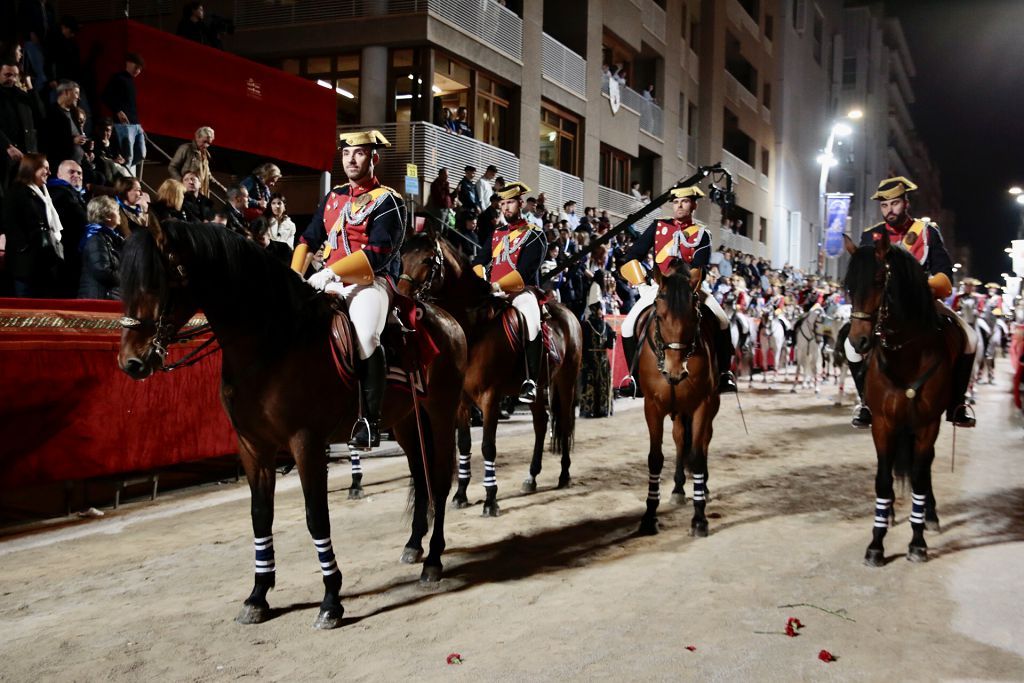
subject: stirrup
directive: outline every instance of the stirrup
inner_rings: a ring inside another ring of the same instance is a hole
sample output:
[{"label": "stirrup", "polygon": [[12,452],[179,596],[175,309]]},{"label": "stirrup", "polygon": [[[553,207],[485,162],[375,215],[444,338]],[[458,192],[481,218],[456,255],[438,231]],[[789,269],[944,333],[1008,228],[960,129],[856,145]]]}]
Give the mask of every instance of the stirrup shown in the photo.
[{"label": "stirrup", "polygon": [[380,445],[380,437],[378,432],[373,427],[369,419],[365,417],[358,418],[353,427],[348,445],[352,449],[362,451],[369,451]]},{"label": "stirrup", "polygon": [[523,384],[518,398],[519,402],[528,404],[533,403],[536,399],[537,384],[531,379],[527,379]]},{"label": "stirrup", "polygon": [[[957,427],[970,429],[976,427],[976,416],[972,407],[965,402],[960,404],[952,410],[947,420]],[[957,414],[962,408],[963,412],[963,419],[959,421],[956,420]]]},{"label": "stirrup", "polygon": [[[638,383],[632,375],[627,375],[619,384],[617,387],[620,396],[628,396],[631,398],[637,398],[638,396],[639,387]],[[631,393],[626,393],[623,391],[623,387],[628,387],[631,389]]]},{"label": "stirrup", "polygon": [[731,371],[727,371],[720,374],[719,380],[718,391],[719,394],[728,393],[737,393],[738,389],[736,384],[735,377]]},{"label": "stirrup", "polygon": [[862,403],[858,403],[854,410],[854,415],[851,424],[854,428],[861,429],[867,429],[872,424],[872,417],[869,409]]}]

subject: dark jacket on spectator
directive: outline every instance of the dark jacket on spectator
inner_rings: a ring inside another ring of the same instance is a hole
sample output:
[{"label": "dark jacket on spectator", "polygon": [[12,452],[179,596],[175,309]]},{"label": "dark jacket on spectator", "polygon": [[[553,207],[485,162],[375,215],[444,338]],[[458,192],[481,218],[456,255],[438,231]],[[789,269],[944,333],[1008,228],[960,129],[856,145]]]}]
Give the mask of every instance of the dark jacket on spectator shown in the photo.
[{"label": "dark jacket on spectator", "polygon": [[95,224],[89,224],[80,244],[82,264],[81,276],[78,291],[78,298],[120,300],[120,281],[119,276],[120,258],[124,239],[116,229]]},{"label": "dark jacket on spectator", "polygon": [[[476,207],[478,203],[478,199],[476,189],[476,183],[463,177],[460,181],[457,190],[457,196],[463,208],[469,208]],[[486,199],[489,203],[489,198]]]},{"label": "dark jacket on spectator", "polygon": [[255,175],[250,175],[241,181],[240,186],[245,188],[249,194],[248,206],[251,208],[257,207],[260,199],[265,200],[265,208],[269,208],[272,192],[262,180]]},{"label": "dark jacket on spectator", "polygon": [[84,88],[80,51],[77,42],[74,38],[67,38],[57,29],[50,38],[50,47],[51,63],[48,70],[52,80],[59,82],[63,80],[72,80]]},{"label": "dark jacket on spectator", "polygon": [[148,214],[142,211],[137,207],[133,208],[123,203],[119,197],[115,197],[121,213],[121,226],[122,230],[129,234],[140,228],[148,228],[149,224]]},{"label": "dark jacket on spectator", "polygon": [[184,17],[179,23],[177,29],[177,35],[184,38],[206,45],[210,43],[205,21],[193,22],[190,17]]},{"label": "dark jacket on spectator", "polygon": [[243,214],[236,209],[232,205],[227,205],[226,209],[227,217],[227,227],[236,233],[245,237],[249,236],[248,222]]},{"label": "dark jacket on spectator", "polygon": [[51,242],[44,201],[24,183],[14,183],[4,200],[3,213],[3,229],[7,239],[6,251],[7,269],[12,278],[28,282],[37,296],[44,296],[51,293],[57,288],[60,259]]},{"label": "dark jacket on spectator", "polygon": [[0,87],[0,150],[6,159],[6,150],[12,144],[24,153],[39,152],[37,130],[42,120],[42,114],[38,99],[31,93],[26,93],[17,87]]},{"label": "dark jacket on spectator", "polygon": [[212,221],[214,214],[213,202],[208,197],[190,192],[186,192],[182,207],[182,212],[185,216],[185,220],[192,222],[207,222]]},{"label": "dark jacket on spectator", "polygon": [[84,151],[81,145],[75,143],[75,137],[82,135],[82,131],[72,114],[55,103],[48,107],[46,120],[44,141],[46,145],[46,154],[52,171],[56,172],[57,168],[62,161],[69,159],[81,164],[84,155]]},{"label": "dark jacket on spectator", "polygon": [[161,222],[169,220],[176,220],[181,221],[188,220],[184,211],[184,202],[181,210],[175,209],[158,198],[150,206],[149,213],[157,218]]},{"label": "dark jacket on spectator", "polygon": [[124,112],[130,124],[138,124],[139,122],[136,104],[136,89],[133,77],[126,70],[114,74],[108,82],[101,97],[102,101],[111,111],[115,118],[118,112]]},{"label": "dark jacket on spectator", "polygon": [[61,288],[66,296],[73,297],[78,287],[81,269],[79,246],[87,225],[87,203],[84,196],[63,179],[52,178],[46,183],[53,204],[60,218],[62,227],[61,241],[64,247],[64,263],[61,269]]}]

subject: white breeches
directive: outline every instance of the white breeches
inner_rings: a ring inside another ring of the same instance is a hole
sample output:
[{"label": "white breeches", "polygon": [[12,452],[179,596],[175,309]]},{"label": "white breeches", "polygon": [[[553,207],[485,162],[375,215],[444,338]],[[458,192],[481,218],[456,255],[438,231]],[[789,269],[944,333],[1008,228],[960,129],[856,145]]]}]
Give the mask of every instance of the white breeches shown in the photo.
[{"label": "white breeches", "polygon": [[658,287],[654,285],[644,284],[638,285],[639,298],[630,310],[623,322],[621,329],[621,336],[629,338],[633,337],[635,333],[635,324],[642,312],[655,302],[658,291]]},{"label": "white breeches", "polygon": [[729,325],[729,320],[726,314],[717,300],[713,295],[708,294],[704,297],[703,304],[714,314],[718,321],[720,329],[723,330],[728,329]]},{"label": "white breeches", "polygon": [[511,302],[513,307],[521,313],[526,321],[528,340],[532,341],[536,338],[540,331],[541,320],[540,309],[535,295],[529,291],[524,291],[514,297]]},{"label": "white breeches", "polygon": [[373,283],[366,285],[335,283],[327,285],[326,291],[345,300],[349,316],[355,330],[359,355],[361,359],[367,359],[380,345],[380,339],[386,323],[390,306],[389,286],[383,278],[376,278]]}]

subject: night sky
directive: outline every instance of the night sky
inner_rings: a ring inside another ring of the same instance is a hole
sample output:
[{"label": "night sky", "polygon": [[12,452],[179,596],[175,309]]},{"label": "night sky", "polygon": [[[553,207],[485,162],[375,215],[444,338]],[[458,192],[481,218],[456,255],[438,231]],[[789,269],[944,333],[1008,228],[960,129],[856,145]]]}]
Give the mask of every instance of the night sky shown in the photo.
[{"label": "night sky", "polygon": [[889,0],[886,5],[890,14],[900,18],[918,74],[912,82],[917,100],[911,109],[916,126],[942,176],[944,205],[955,213],[959,240],[972,248],[972,275],[984,281],[999,280],[1000,272],[1012,272],[1010,260],[1003,250],[1016,235],[1024,206],[1016,203],[1006,190],[1014,184],[1024,186],[1024,3],[1020,0]]}]

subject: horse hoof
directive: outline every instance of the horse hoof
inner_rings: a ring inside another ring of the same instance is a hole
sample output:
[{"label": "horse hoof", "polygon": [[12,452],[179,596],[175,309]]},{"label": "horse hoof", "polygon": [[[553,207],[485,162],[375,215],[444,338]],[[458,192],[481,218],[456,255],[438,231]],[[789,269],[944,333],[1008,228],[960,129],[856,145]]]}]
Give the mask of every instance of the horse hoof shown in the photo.
[{"label": "horse hoof", "polygon": [[537,483],[533,477],[528,477],[523,483],[521,489],[522,493],[535,493],[537,490]]},{"label": "horse hoof", "polygon": [[937,532],[941,532],[940,524],[938,519],[925,519],[925,529],[929,531]]},{"label": "horse hoof", "polygon": [[321,609],[314,623],[314,628],[318,630],[329,630],[337,628],[342,625],[342,617],[344,613],[344,609],[340,606],[329,608],[325,608]]},{"label": "horse hoof", "polygon": [[350,488],[348,495],[348,500],[359,500],[363,498],[363,488]]},{"label": "horse hoof", "polygon": [[400,562],[404,564],[417,564],[422,561],[423,555],[423,549],[410,548],[406,547],[403,551]]},{"label": "horse hoof", "polygon": [[235,621],[240,624],[247,625],[259,624],[264,622],[269,618],[270,614],[269,605],[244,604],[242,609]]},{"label": "horse hoof", "polygon": [[494,503],[485,503],[482,510],[482,517],[498,517],[500,513],[499,507],[497,503],[493,502]]},{"label": "horse hoof", "polygon": [[468,499],[465,494],[461,494],[457,493],[453,497],[451,501],[451,507],[454,509],[462,509],[466,508],[470,506]]},{"label": "horse hoof", "polygon": [[556,489],[563,489],[568,488],[572,486],[572,480],[571,476],[560,477]]},{"label": "horse hoof", "polygon": [[650,536],[657,535],[659,532],[657,517],[643,517],[640,524],[638,531],[640,535]]},{"label": "horse hoof", "polygon": [[876,549],[868,548],[865,554],[864,563],[866,566],[873,567],[880,567],[884,566],[884,551],[881,549]]},{"label": "horse hoof", "polygon": [[687,500],[685,493],[679,492],[681,493],[672,493],[670,499],[670,503],[676,505],[682,505],[686,504]]},{"label": "horse hoof", "polygon": [[442,568],[437,566],[424,566],[419,581],[420,585],[433,585],[439,583],[442,577]]},{"label": "horse hoof", "polygon": [[703,538],[708,536],[708,523],[705,521],[701,522],[692,523],[690,534],[693,537]]},{"label": "horse hoof", "polygon": [[796,393],[797,391],[797,390],[796,386],[793,386],[790,391],[790,393]]},{"label": "horse hoof", "polygon": [[907,559],[912,562],[919,563],[927,562],[928,558],[927,547],[911,546],[908,548]]}]

